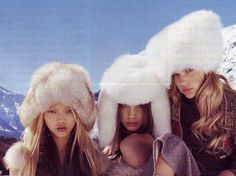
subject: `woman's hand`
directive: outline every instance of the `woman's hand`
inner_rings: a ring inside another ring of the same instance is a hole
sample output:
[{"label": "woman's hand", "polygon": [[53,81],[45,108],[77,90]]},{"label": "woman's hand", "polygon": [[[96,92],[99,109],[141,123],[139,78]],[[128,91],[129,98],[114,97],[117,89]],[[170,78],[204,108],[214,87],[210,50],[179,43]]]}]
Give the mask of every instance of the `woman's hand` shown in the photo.
[{"label": "woman's hand", "polygon": [[14,170],[10,169],[9,174],[9,176],[21,176],[19,174],[19,170]]},{"label": "woman's hand", "polygon": [[103,150],[102,152],[107,155],[111,155],[112,153],[112,147],[110,146],[106,146]]},{"label": "woman's hand", "polygon": [[220,173],[218,176],[236,176],[229,170],[225,170],[221,172]]}]

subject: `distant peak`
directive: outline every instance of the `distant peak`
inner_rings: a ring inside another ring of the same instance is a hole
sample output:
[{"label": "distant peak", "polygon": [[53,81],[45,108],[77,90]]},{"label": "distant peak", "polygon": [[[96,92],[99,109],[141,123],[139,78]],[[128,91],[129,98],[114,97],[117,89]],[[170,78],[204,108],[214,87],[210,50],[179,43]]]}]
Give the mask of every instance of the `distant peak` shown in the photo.
[{"label": "distant peak", "polygon": [[14,93],[0,86],[0,91],[6,94],[14,94]]}]

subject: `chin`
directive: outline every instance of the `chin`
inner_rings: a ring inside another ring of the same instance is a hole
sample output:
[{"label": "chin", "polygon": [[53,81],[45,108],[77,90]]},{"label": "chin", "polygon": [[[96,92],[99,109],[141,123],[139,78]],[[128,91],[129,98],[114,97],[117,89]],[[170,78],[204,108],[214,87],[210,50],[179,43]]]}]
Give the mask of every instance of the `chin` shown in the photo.
[{"label": "chin", "polygon": [[57,134],[56,137],[59,138],[66,138],[70,135],[66,134]]},{"label": "chin", "polygon": [[189,99],[191,99],[195,97],[195,95],[184,95]]}]

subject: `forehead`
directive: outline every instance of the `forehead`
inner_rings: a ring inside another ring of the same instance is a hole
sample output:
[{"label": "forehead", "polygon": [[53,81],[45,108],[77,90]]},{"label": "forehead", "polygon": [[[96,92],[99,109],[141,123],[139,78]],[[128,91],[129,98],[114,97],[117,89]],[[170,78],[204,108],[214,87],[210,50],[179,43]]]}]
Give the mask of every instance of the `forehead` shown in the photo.
[{"label": "forehead", "polygon": [[66,106],[66,105],[59,103],[55,103],[57,104],[54,104],[48,107],[51,108],[70,108],[70,106]]},{"label": "forehead", "polygon": [[136,105],[131,105],[124,103],[120,103],[118,104],[123,106],[130,107],[135,107],[140,106],[145,104],[136,104],[138,105],[134,104]]}]

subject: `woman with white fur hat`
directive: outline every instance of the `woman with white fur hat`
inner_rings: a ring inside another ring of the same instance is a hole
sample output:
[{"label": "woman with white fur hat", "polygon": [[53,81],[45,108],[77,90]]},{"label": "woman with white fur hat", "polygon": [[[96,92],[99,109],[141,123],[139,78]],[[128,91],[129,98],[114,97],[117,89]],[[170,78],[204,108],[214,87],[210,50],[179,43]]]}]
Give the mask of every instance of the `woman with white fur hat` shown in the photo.
[{"label": "woman with white fur hat", "polygon": [[[219,175],[220,176],[231,176],[236,175],[236,97],[236,93],[229,85],[225,77],[214,72],[219,66],[222,61],[223,47],[222,34],[221,36],[222,25],[219,16],[211,11],[201,10],[192,13],[182,18],[176,22],[170,25],[152,38],[147,45],[145,53],[148,57],[152,58],[157,67],[157,73],[162,82],[169,90],[169,94],[171,101],[171,109],[172,127],[173,133],[181,137],[184,141],[192,153],[202,175],[207,176]],[[178,155],[173,153],[168,156],[163,156],[161,152],[162,156],[170,166],[168,169],[172,170],[178,175],[184,175],[180,168],[185,167],[186,163],[178,160]],[[162,144],[166,145],[171,144],[171,140],[167,141],[167,137],[156,141],[154,146]],[[160,168],[157,161],[156,168]],[[183,146],[182,150],[186,150]],[[158,157],[158,151],[156,157]]]},{"label": "woman with white fur hat", "polygon": [[93,126],[95,121],[95,108],[93,96],[90,90],[90,82],[86,71],[81,66],[72,64],[65,64],[57,62],[52,62],[41,67],[33,75],[29,91],[22,104],[19,115],[21,121],[25,128],[22,141],[15,144],[7,151],[5,158],[5,162],[8,169],[10,169],[10,176],[44,176],[48,175],[53,176],[74,176],[78,175],[89,176],[96,176],[104,173],[110,162],[105,160],[101,161],[99,154],[95,148],[93,143],[89,136],[89,132]]},{"label": "woman with white fur hat", "polygon": [[[109,175],[143,175],[142,171],[144,166],[147,162],[152,152],[152,145],[154,138],[158,137],[163,134],[170,132],[170,117],[169,102],[166,89],[160,84],[154,70],[150,66],[147,59],[141,55],[123,55],[116,60],[105,72],[100,83],[101,89],[98,101],[99,112],[98,123],[98,128],[99,140],[102,147],[106,147],[104,152],[109,155],[110,159],[117,163],[122,163],[121,165],[127,169],[122,169],[122,167],[118,167],[112,170]],[[121,169],[123,173],[117,174]]]}]

